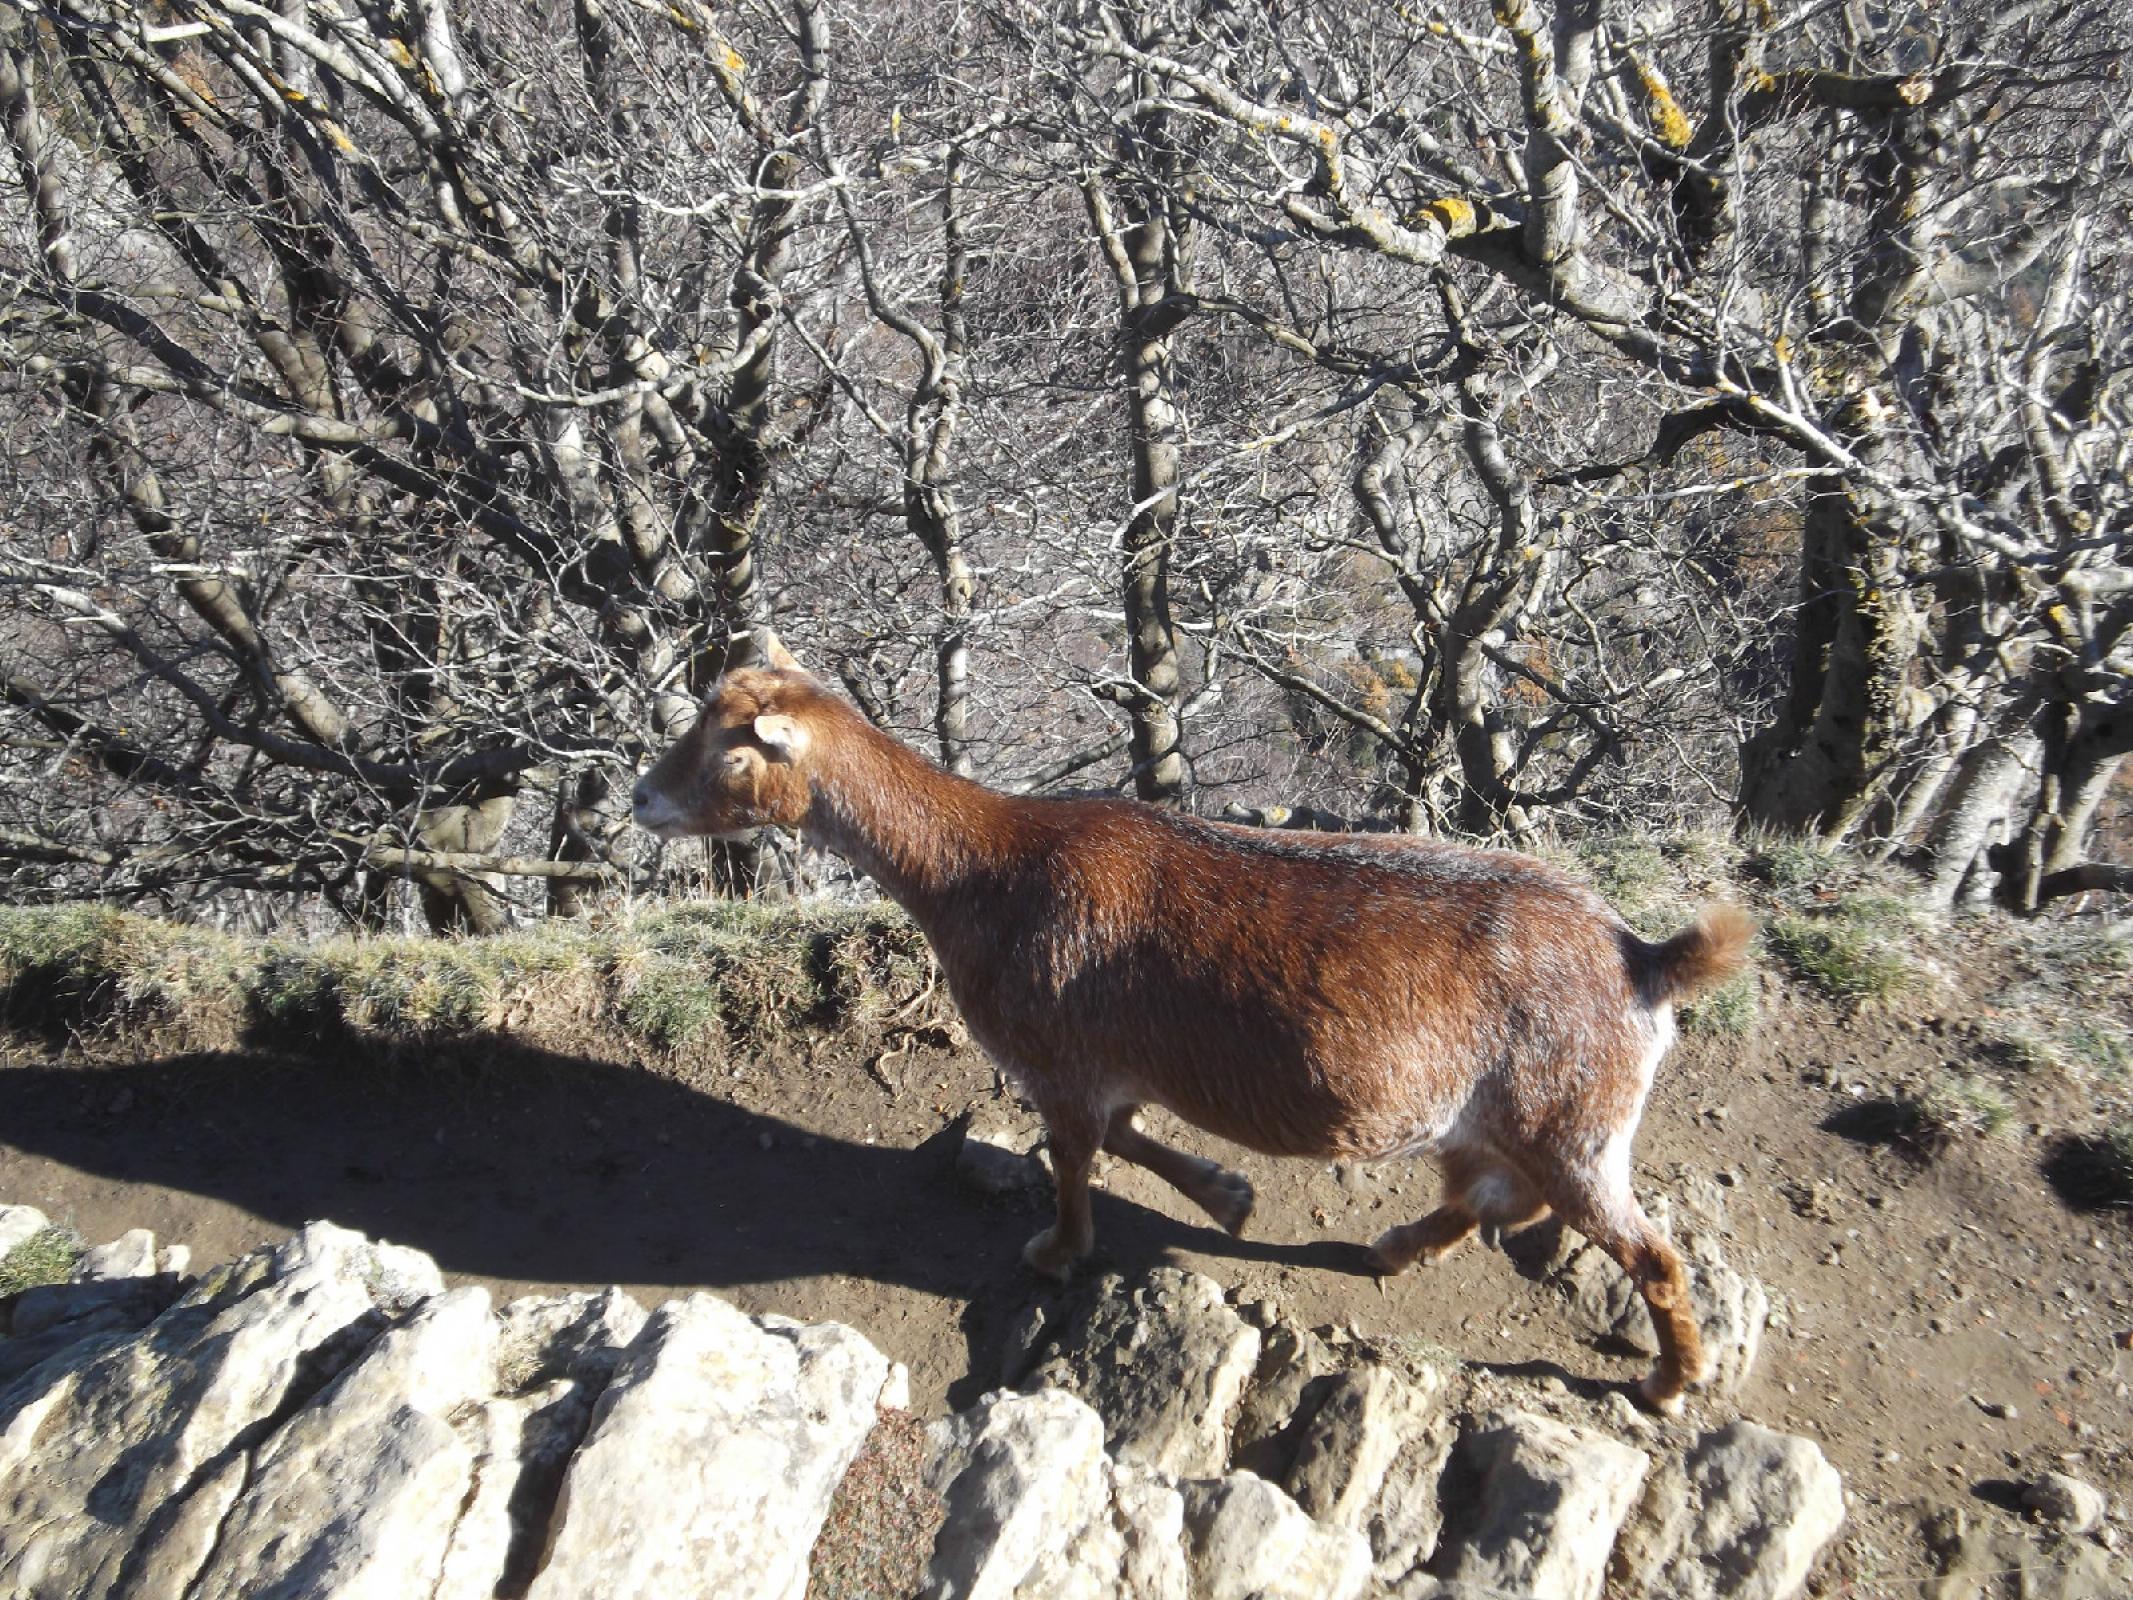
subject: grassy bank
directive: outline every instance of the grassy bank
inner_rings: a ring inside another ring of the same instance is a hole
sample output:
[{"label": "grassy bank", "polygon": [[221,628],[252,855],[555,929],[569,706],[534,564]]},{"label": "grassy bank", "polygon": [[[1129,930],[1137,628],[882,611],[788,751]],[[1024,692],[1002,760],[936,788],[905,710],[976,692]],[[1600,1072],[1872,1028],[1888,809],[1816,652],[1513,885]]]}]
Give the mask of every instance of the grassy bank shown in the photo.
[{"label": "grassy bank", "polygon": [[350,1045],[390,1051],[428,1051],[459,1037],[504,1033],[548,1047],[711,1059],[773,1051],[800,1032],[857,1029],[925,1015],[941,1004],[929,955],[916,929],[891,908],[816,908],[707,902],[657,910],[603,924],[555,922],[491,939],[339,938],[317,941],[252,938],[91,905],[0,909],[0,1025],[24,1044],[94,1053]]}]

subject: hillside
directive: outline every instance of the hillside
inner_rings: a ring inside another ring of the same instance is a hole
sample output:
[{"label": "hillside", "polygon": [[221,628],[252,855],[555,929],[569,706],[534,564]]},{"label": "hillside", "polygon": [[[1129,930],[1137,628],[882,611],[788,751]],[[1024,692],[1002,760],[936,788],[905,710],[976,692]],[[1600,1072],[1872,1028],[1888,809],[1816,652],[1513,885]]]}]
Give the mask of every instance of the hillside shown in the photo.
[{"label": "hillside", "polygon": [[[1040,1295],[1015,1260],[1044,1196],[980,1192],[958,1168],[966,1117],[1015,1128],[990,1069],[963,1044],[912,931],[890,914],[700,907],[483,943],[263,944],[88,910],[0,912],[7,1059],[0,1077],[0,1200],[35,1205],[91,1243],[140,1225],[220,1262],[320,1216],[428,1251],[451,1279],[509,1291],[621,1283],[647,1302],[706,1286],[750,1311],[848,1322],[908,1369],[918,1412],[970,1405],[1099,1274],[1168,1262],[1211,1276],[1239,1306],[1270,1301],[1286,1321],[1382,1349],[1454,1360],[1472,1385],[1532,1389],[1608,1428],[1645,1360],[1582,1323],[1554,1278],[1555,1241],[1523,1237],[1384,1284],[1364,1274],[1358,1243],[1429,1206],[1435,1181],[1419,1167],[1333,1168],[1244,1158],[1261,1201],[1245,1240],[1215,1234],[1147,1173],[1110,1163],[1097,1202],[1098,1262],[1080,1288]],[[2018,1485],[2064,1470],[2106,1491],[2119,1539],[2133,1472],[2124,1423],[2133,1364],[2132,1041],[2124,1004],[2133,940],[2107,921],[1917,920],[1866,869],[1791,848],[1746,852],[1694,839],[1596,845],[1581,863],[1640,926],[1664,927],[1713,895],[1743,898],[1766,919],[1758,972],[1696,1010],[1660,1076],[1638,1146],[1639,1190],[1718,1235],[1727,1261],[1765,1286],[1773,1310],[1758,1362],[1736,1399],[1692,1398],[1685,1426],[1709,1429],[1739,1415],[1818,1441],[1846,1482],[1851,1518],[1809,1588],[1819,1595],[1925,1594],[1963,1529],[2024,1539]]]}]

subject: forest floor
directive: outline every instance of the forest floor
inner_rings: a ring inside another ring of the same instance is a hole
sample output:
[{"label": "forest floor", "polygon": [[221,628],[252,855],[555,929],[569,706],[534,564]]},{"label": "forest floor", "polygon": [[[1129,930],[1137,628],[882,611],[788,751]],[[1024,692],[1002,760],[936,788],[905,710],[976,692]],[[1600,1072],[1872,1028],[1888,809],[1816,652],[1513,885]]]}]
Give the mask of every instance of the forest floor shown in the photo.
[{"label": "forest floor", "polygon": [[[2023,929],[1987,917],[1934,926],[1898,916],[1862,882],[1822,880],[1805,866],[1719,882],[1704,868],[1621,872],[1587,861],[1619,901],[1644,901],[1662,925],[1709,891],[1746,897],[1770,920],[1758,978],[1690,1023],[1660,1073],[1638,1143],[1638,1185],[1647,1198],[1715,1184],[1725,1195],[1726,1259],[1766,1284],[1777,1312],[1754,1374],[1733,1400],[1692,1397],[1689,1422],[1708,1427],[1737,1414],[1817,1440],[1844,1477],[1851,1516],[1809,1589],[1816,1595],[1926,1595],[1947,1513],[2019,1523],[2018,1484],[2043,1471],[2068,1471],[2107,1492],[2118,1539],[2133,1493],[2133,1234],[2126,1116],[2133,1075],[2129,931],[2092,920]],[[33,1204],[94,1244],[135,1226],[191,1248],[196,1266],[227,1259],[320,1216],[429,1251],[452,1279],[520,1292],[619,1282],[648,1303],[701,1286],[754,1311],[851,1323],[909,1369],[920,1413],[968,1404],[995,1383],[1010,1327],[1037,1294],[1017,1252],[1044,1219],[1045,1198],[986,1198],[958,1177],[956,1157],[967,1112],[1009,1109],[988,1066],[942,1027],[886,1028],[793,1030],[754,1056],[553,1049],[493,1028],[360,1054],[279,1046],[177,1051],[57,1048],[51,1031],[12,1033],[0,1074],[0,1201]],[[1253,1157],[1155,1116],[1150,1130],[1244,1170],[1260,1196],[1245,1239],[1226,1238],[1147,1172],[1108,1160],[1101,1168],[1094,1272],[1172,1263],[1209,1274],[1242,1300],[1271,1299],[1294,1321],[1420,1341],[1499,1374],[1551,1377],[1596,1400],[1642,1375],[1643,1361],[1594,1345],[1566,1320],[1556,1292],[1481,1245],[1387,1283],[1368,1275],[1360,1244],[1433,1204],[1434,1174],[1413,1163],[1341,1168]],[[1832,970],[1826,933],[1850,917],[1872,929]]]}]

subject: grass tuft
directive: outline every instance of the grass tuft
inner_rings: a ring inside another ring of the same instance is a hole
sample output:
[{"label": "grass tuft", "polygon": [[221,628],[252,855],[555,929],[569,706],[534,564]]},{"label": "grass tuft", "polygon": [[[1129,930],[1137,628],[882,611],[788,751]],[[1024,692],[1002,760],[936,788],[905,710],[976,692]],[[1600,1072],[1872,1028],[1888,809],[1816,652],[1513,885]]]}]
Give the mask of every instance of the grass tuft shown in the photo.
[{"label": "grass tuft", "polygon": [[1771,946],[1798,974],[1833,998],[1855,1002],[1889,999],[1915,986],[1921,976],[1909,950],[1915,931],[1910,908],[1898,898],[1859,893],[1817,913],[1779,917],[1768,923],[1764,935]]},{"label": "grass tuft", "polygon": [[19,1244],[0,1261],[0,1300],[33,1287],[67,1282],[83,1252],[82,1242],[69,1230],[55,1225],[44,1228]]},{"label": "grass tuft", "polygon": [[1725,1038],[1744,1038],[1753,1030],[1761,1008],[1761,986],[1757,972],[1752,967],[1681,1008],[1682,1028],[1693,1034]]},{"label": "grass tuft", "polygon": [[2001,1089],[1983,1077],[1958,1069],[1948,1069],[1932,1080],[1916,1097],[1919,1126],[1931,1144],[1945,1144],[1964,1134],[2000,1135],[2012,1125],[2015,1115],[2013,1103]]}]

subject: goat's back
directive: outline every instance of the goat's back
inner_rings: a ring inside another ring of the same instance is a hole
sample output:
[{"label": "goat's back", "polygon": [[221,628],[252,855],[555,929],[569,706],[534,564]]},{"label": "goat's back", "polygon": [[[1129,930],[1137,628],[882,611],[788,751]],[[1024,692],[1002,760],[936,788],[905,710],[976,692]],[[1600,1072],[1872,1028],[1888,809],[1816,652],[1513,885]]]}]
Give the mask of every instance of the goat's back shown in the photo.
[{"label": "goat's back", "polygon": [[1461,1118],[1477,1116],[1519,1138],[1567,1118],[1634,1116],[1658,1026],[1635,965],[1642,945],[1593,891],[1537,859],[1428,840],[1267,832],[1207,822],[1117,801],[1028,802],[998,872],[971,885],[964,905],[930,932],[972,1028],[1005,1064],[1061,1085],[1076,1079],[1092,1103],[1156,1102],[1225,1137],[1272,1153],[1361,1156],[1424,1145]]}]

